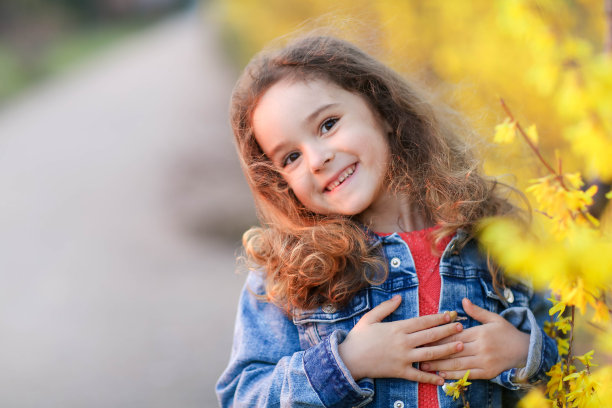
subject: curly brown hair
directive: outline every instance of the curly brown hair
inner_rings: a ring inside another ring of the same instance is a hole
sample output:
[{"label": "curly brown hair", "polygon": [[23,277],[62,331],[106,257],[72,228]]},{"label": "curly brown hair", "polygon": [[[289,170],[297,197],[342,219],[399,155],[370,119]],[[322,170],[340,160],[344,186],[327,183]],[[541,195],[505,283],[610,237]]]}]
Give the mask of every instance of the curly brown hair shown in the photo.
[{"label": "curly brown hair", "polygon": [[238,80],[232,95],[230,116],[241,164],[253,193],[261,226],[249,229],[242,238],[247,260],[266,271],[266,298],[290,313],[294,308],[311,309],[327,302],[343,305],[359,290],[369,284],[382,282],[386,277],[386,267],[378,250],[373,248],[364,227],[353,217],[321,215],[314,213],[299,202],[281,175],[262,151],[255,138],[252,120],[253,112],[263,94],[273,85],[281,80],[307,81],[317,79],[329,81],[343,89],[363,97],[373,110],[391,126],[388,136],[391,158],[386,177],[390,191],[408,196],[409,202],[421,211],[426,219],[440,227],[434,231],[437,240],[461,228],[471,233],[476,222],[484,217],[515,213],[516,209],[501,191],[499,183],[482,175],[477,161],[465,141],[450,121],[419,92],[397,73],[350,43],[330,36],[309,36],[297,40],[277,50],[261,52],[252,59]]}]

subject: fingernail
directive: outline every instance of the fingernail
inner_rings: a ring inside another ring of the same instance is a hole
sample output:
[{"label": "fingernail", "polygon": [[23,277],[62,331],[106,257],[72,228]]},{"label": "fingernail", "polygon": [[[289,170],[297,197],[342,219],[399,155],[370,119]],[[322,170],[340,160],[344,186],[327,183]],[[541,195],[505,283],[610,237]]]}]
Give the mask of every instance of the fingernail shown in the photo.
[{"label": "fingernail", "polygon": [[439,375],[444,378],[448,377],[446,376],[448,375],[444,372],[439,372]]},{"label": "fingernail", "polygon": [[445,385],[444,384],[444,380],[440,379],[442,380],[438,380],[437,383],[439,386]]},{"label": "fingernail", "polygon": [[447,311],[445,311],[444,314],[444,319],[446,322],[450,322],[452,320],[451,317],[450,313]]},{"label": "fingernail", "polygon": [[457,312],[456,311],[452,311],[449,313],[450,317],[450,321],[454,321],[455,320],[457,316]]},{"label": "fingernail", "polygon": [[462,344],[461,342],[456,345],[456,350],[458,351],[462,351],[463,347],[463,342]]},{"label": "fingernail", "polygon": [[430,365],[426,363],[422,364],[421,365],[421,369],[425,371],[428,371],[430,367]]},{"label": "fingernail", "polygon": [[462,324],[458,323],[456,325],[456,329],[458,332],[462,331],[463,327]]}]

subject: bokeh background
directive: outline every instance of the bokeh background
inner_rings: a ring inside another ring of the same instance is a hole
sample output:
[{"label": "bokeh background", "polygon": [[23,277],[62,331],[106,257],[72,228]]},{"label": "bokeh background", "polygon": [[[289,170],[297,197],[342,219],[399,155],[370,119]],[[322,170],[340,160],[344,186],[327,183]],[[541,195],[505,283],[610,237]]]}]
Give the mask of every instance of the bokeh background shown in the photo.
[{"label": "bokeh background", "polygon": [[[553,161],[557,150],[565,169],[582,171],[588,184],[597,183],[604,194],[612,177],[609,120],[598,137],[591,128],[587,145],[572,142],[583,133],[570,113],[595,104],[602,118],[611,117],[612,77],[608,63],[595,57],[612,51],[603,0],[450,1],[272,0],[3,0],[0,4],[0,362],[0,407],[216,407],[213,386],[229,357],[236,302],[245,274],[236,270],[235,258],[243,231],[256,222],[251,198],[235,157],[226,112],[232,85],[244,64],[257,50],[276,37],[309,32],[330,32],[350,39],[410,78],[429,88],[432,97],[464,113],[466,122],[479,133],[473,144],[483,157],[486,170],[521,188],[544,171],[523,143],[496,148],[492,143],[494,128],[505,116],[498,99],[503,97],[519,120],[538,126],[541,152]],[[576,65],[597,81],[589,101],[580,95],[586,81],[577,74]],[[599,210],[605,228],[609,228],[610,209]]]},{"label": "bokeh background", "polygon": [[219,23],[203,3],[165,0],[109,1],[7,1],[0,3],[0,300],[0,407],[216,407],[214,384],[229,357],[235,308],[243,277],[235,272],[235,251],[239,248],[241,232],[255,221],[251,198],[235,157],[227,117],[228,100],[238,67],[228,59],[219,35]]}]

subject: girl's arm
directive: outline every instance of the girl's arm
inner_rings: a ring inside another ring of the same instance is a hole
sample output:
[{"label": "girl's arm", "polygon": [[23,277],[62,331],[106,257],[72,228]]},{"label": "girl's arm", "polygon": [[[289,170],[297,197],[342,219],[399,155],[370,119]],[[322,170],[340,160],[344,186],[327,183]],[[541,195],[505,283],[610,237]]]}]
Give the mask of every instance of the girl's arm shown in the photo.
[{"label": "girl's arm", "polygon": [[547,379],[546,373],[557,362],[558,356],[555,341],[547,336],[539,325],[532,311],[526,307],[512,307],[504,310],[498,315],[476,306],[467,299],[463,299],[463,306],[466,313],[483,324],[465,330],[438,343],[457,340],[464,341],[464,350],[448,359],[441,359],[424,363],[420,366],[424,370],[440,371],[441,376],[451,379],[459,379],[470,369],[470,379],[489,379],[509,389],[517,389]]},{"label": "girl's arm", "polygon": [[289,318],[275,305],[258,299],[253,293],[263,294],[263,279],[254,273],[250,273],[242,292],[239,303],[232,350],[229,364],[216,385],[216,391],[222,407],[308,407],[361,406],[370,401],[373,395],[373,390],[360,387],[353,379],[338,355],[338,344],[341,339],[341,333],[335,332],[320,343],[305,351],[301,350],[297,328]]},{"label": "girl's arm", "polygon": [[412,362],[447,356],[461,349],[462,343],[457,341],[434,347],[417,347],[456,333],[463,328],[458,323],[450,323],[452,318],[449,313],[422,317],[403,321],[382,323],[381,320],[395,310],[401,301],[397,296],[366,313],[350,333],[335,331],[318,344],[304,351],[301,349],[297,328],[280,309],[270,303],[259,300],[252,292],[263,293],[263,280],[252,272],[248,278],[240,299],[232,352],[229,365],[217,383],[216,390],[222,407],[240,407],[297,406],[308,407],[363,406],[373,399],[373,390],[365,385],[372,382],[365,380],[362,387],[355,379],[367,377],[395,377],[433,383],[444,381],[439,376],[413,369]]}]

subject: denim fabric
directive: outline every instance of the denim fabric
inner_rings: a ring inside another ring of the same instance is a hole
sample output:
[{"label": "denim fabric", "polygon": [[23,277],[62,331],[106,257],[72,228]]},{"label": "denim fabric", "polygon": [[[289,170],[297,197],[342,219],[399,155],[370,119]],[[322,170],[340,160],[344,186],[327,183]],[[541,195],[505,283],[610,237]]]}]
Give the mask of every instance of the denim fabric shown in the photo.
[{"label": "denim fabric", "polygon": [[[408,247],[398,234],[384,237],[375,237],[382,245],[382,249],[389,264],[389,276],[383,284],[366,287],[356,295],[345,308],[337,310],[331,305],[325,305],[315,310],[296,311],[293,318],[289,318],[277,307],[256,297],[264,292],[264,280],[256,273],[250,273],[240,298],[232,351],[229,364],[219,380],[216,389],[221,407],[370,407],[417,406],[417,383],[401,379],[391,378],[354,380],[339,356],[338,346],[364,313],[396,294],[402,295],[402,303],[385,321],[401,320],[418,316],[418,282],[413,260]],[[543,331],[532,310],[547,311],[542,297],[537,295],[526,285],[516,284],[507,288],[501,297],[495,292],[486,262],[474,241],[470,241],[459,251],[454,248],[467,237],[460,231],[446,247],[440,261],[441,287],[439,311],[455,311],[466,320],[460,320],[466,329],[481,324],[465,314],[460,301],[466,297],[479,306],[501,315],[520,330],[530,334],[528,361],[524,368],[507,370],[492,380],[473,380],[465,395],[473,408],[513,406],[523,388],[546,379],[546,373],[558,358],[556,344]],[[461,407],[461,400],[453,401],[438,387],[440,408]]]}]

